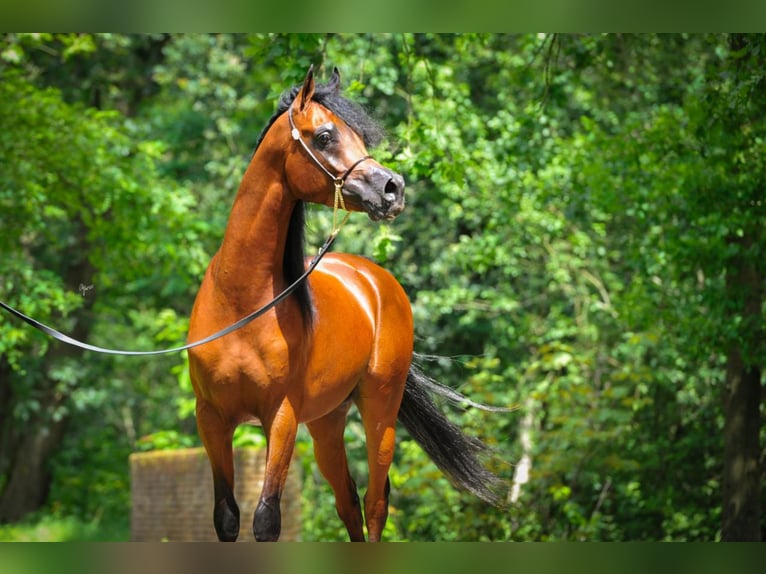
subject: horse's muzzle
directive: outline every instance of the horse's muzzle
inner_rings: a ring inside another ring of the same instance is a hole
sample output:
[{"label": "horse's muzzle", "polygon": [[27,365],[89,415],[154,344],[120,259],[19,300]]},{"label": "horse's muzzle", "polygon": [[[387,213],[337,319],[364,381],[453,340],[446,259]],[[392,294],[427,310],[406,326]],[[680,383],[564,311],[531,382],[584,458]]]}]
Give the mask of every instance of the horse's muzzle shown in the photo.
[{"label": "horse's muzzle", "polygon": [[375,221],[384,220],[391,221],[402,212],[405,206],[404,192],[405,184],[403,177],[389,169],[378,164],[370,167],[363,172],[359,170],[353,172],[346,182],[344,190],[347,200],[354,203],[367,213],[371,220]]}]

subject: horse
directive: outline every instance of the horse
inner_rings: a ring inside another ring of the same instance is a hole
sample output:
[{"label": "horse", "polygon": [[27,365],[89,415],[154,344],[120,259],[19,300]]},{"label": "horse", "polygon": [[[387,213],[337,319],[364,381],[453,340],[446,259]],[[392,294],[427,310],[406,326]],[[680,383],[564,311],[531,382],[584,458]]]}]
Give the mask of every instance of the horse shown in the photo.
[{"label": "horse", "polygon": [[[397,419],[455,485],[497,504],[500,479],[482,465],[478,455],[486,446],[479,440],[465,435],[449,421],[430,397],[435,393],[458,399],[463,396],[426,376],[413,360],[414,325],[408,296],[393,275],[365,257],[335,252],[328,254],[299,288],[267,313],[240,330],[189,351],[189,369],[196,400],[196,425],[210,462],[214,487],[213,523],[219,541],[236,541],[241,520],[234,493],[232,438],[236,426],[246,423],[263,425],[267,446],[263,487],[252,521],[256,541],[278,541],[281,525],[280,500],[294,448],[298,424],[305,424],[312,438],[316,464],[334,492],[336,508],[351,541],[365,541],[379,541],[388,515],[389,471],[394,454]],[[361,106],[342,96],[337,67],[326,84],[315,82],[312,65],[302,83],[282,93],[275,113],[264,129],[237,192],[220,248],[210,261],[191,311],[188,340],[197,340],[220,329],[270,300],[304,272],[309,260],[303,255],[305,204],[309,202],[364,212],[374,221],[395,219],[404,209],[404,178],[371,157],[366,150],[380,142],[382,131]],[[358,409],[364,427],[369,475],[363,508],[347,463],[344,441],[346,419],[352,404]]]}]

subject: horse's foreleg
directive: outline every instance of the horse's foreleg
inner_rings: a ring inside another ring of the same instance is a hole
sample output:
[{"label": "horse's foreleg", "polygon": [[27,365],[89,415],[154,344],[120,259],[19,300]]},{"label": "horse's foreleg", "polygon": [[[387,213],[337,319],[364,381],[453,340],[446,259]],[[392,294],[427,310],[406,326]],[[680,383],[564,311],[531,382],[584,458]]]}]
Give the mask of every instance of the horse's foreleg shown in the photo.
[{"label": "horse's foreleg", "polygon": [[337,513],[346,527],[351,541],[364,541],[362,516],[360,502],[357,492],[356,485],[349,472],[344,440],[344,431],[350,403],[344,403],[338,409],[319,419],[307,424],[313,439],[315,459],[321,472],[332,488],[335,496]]},{"label": "horse's foreleg", "polygon": [[219,541],[236,541],[239,533],[240,515],[234,496],[234,475],[232,446],[233,426],[222,419],[218,413],[205,402],[197,401],[196,414],[198,431],[208,455],[212,470],[214,486],[214,525]]},{"label": "horse's foreleg", "polygon": [[288,401],[284,401],[272,418],[263,421],[267,439],[267,456],[264,481],[260,499],[254,514],[253,525],[253,531],[257,541],[278,541],[281,530],[281,517],[280,502],[283,489],[287,478],[289,467],[294,449],[297,430],[297,420],[293,409]]}]

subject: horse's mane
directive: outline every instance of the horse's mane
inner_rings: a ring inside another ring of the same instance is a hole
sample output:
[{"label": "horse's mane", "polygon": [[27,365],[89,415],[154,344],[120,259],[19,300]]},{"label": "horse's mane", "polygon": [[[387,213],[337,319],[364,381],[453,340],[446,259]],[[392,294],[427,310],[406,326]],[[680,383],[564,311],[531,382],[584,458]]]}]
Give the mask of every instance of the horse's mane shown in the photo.
[{"label": "horse's mane", "polygon": [[[361,137],[368,148],[376,147],[384,138],[384,131],[369,115],[362,106],[340,95],[337,85],[316,83],[312,99],[338,116]],[[304,230],[305,226],[305,202],[298,201],[291,215],[283,260],[283,270],[287,285],[291,284],[305,272]],[[275,112],[259,136],[256,146],[256,151],[270,128],[279,116],[286,112],[302,87],[295,86],[282,93]],[[306,324],[310,326],[313,316],[313,306],[308,282],[304,281],[293,293],[298,303]]]}]

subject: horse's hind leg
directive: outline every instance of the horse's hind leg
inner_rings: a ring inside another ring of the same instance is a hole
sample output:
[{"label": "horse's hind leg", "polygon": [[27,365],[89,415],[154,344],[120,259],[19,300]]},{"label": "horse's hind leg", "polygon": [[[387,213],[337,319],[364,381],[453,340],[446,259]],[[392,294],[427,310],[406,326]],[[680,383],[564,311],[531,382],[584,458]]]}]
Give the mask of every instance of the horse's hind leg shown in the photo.
[{"label": "horse's hind leg", "polygon": [[263,422],[267,438],[267,454],[264,481],[260,499],[254,514],[253,525],[253,531],[257,541],[278,541],[281,531],[281,517],[280,502],[283,489],[287,478],[289,467],[294,449],[297,430],[297,420],[291,404],[286,399],[279,407],[274,415]]},{"label": "horse's hind leg", "polygon": [[372,379],[366,381],[356,400],[364,425],[366,437],[369,473],[368,488],[364,498],[365,508],[365,520],[367,525],[368,537],[371,542],[379,541],[388,516],[388,500],[390,488],[388,472],[393,459],[395,444],[395,426],[404,386],[404,381],[399,385],[387,385]]},{"label": "horse's hind leg", "polygon": [[239,533],[240,521],[240,513],[233,494],[234,482],[233,453],[232,446],[233,426],[222,420],[218,412],[204,402],[198,400],[196,406],[197,424],[199,433],[208,455],[212,469],[214,486],[214,525],[219,541],[236,541]]},{"label": "horse's hind leg", "polygon": [[335,496],[337,513],[346,527],[351,541],[364,541],[362,517],[360,502],[357,492],[356,485],[349,472],[344,440],[344,431],[346,424],[346,416],[350,406],[350,402],[346,402],[324,417],[307,424],[313,439],[315,459],[321,472],[332,488]]}]

